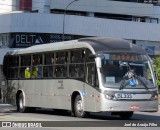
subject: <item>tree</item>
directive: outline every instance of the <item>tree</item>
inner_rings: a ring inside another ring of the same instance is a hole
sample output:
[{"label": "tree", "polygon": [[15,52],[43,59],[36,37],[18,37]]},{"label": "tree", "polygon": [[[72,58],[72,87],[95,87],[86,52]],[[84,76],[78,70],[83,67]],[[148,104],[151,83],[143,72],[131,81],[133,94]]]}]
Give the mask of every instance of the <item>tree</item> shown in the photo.
[{"label": "tree", "polygon": [[154,68],[157,74],[157,78],[159,78],[157,80],[157,84],[159,87],[160,90],[160,56],[156,56],[153,58],[153,62]]}]

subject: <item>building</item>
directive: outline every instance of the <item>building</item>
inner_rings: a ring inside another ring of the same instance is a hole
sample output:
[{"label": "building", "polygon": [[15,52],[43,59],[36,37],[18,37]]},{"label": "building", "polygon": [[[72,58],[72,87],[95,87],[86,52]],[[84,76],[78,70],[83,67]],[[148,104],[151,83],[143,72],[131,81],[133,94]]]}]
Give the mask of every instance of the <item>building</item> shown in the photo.
[{"label": "building", "polygon": [[32,46],[30,45],[41,44],[51,42],[63,41],[63,33],[64,35],[64,40],[68,40],[75,39],[88,36],[97,36],[110,37],[123,38],[129,40],[134,43],[138,44],[145,48],[149,53],[151,55],[159,54],[159,43],[160,39],[159,35],[160,23],[159,25],[160,17],[160,9],[158,0],[98,0],[79,0],[77,1],[71,0],[10,0],[0,0],[0,20],[0,46],[3,47],[19,47],[17,48]]},{"label": "building", "polygon": [[38,44],[45,44],[51,42],[58,42],[58,41],[75,39],[88,36],[95,36],[110,37],[123,38],[131,41],[131,42],[139,45],[146,49],[150,55],[160,55],[160,48],[159,44],[160,40],[159,34],[160,24],[160,0],[98,0],[56,0],[0,0],[0,47],[3,48],[9,47],[12,48],[19,48],[26,47]]},{"label": "building", "polygon": [[64,35],[64,40],[68,40],[75,39],[88,36],[95,36],[110,37],[123,38],[129,40],[134,43],[142,46],[148,51],[150,55],[160,54],[160,50],[159,43],[160,39],[159,35],[160,23],[160,8],[158,0],[98,0],[80,0],[76,1],[72,0],[0,0],[0,41],[0,46],[3,47],[19,47],[17,48],[32,46],[30,45],[41,44],[51,42],[63,41],[63,33]]}]

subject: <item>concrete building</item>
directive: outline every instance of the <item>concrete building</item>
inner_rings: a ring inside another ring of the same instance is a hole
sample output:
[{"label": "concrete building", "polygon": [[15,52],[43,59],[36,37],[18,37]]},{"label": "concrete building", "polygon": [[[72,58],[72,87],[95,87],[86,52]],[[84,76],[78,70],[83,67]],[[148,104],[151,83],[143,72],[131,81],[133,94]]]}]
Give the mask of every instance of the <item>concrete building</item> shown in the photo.
[{"label": "concrete building", "polygon": [[88,36],[95,36],[110,37],[123,38],[129,40],[134,43],[140,45],[147,50],[150,55],[160,55],[160,48],[159,44],[160,40],[159,34],[160,36],[160,4],[159,0],[98,0],[80,0],[76,1],[72,0],[0,0],[0,48],[8,48],[6,47],[14,48],[19,48],[31,46],[37,44],[45,44],[51,42],[58,42],[58,41],[75,39]]},{"label": "concrete building", "polygon": [[150,55],[160,54],[159,42],[160,40],[159,34],[160,24],[159,25],[160,17],[160,11],[159,2],[155,0],[116,0],[112,1],[106,0],[80,0],[78,1],[70,0],[9,0],[0,0],[1,7],[0,14],[0,47],[26,47],[37,44],[41,44],[51,42],[55,42],[63,40],[63,33],[64,35],[64,40],[68,40],[75,39],[88,36],[95,36],[110,37],[123,38],[129,40],[134,43],[138,44],[147,49]]},{"label": "concrete building", "polygon": [[155,0],[116,0],[112,1],[106,0],[80,0],[78,1],[70,0],[9,0],[0,0],[1,7],[0,22],[0,47],[26,47],[37,44],[41,44],[51,42],[55,42],[63,40],[63,33],[64,35],[64,40],[68,40],[75,39],[88,36],[95,36],[110,37],[123,38],[140,45],[147,49],[150,55],[160,54],[159,43],[160,39],[159,35],[160,23],[159,25],[160,15],[160,11],[159,2]]},{"label": "concrete building", "polygon": [[0,13],[3,13],[10,12],[18,10],[19,1],[17,0],[0,0]]}]

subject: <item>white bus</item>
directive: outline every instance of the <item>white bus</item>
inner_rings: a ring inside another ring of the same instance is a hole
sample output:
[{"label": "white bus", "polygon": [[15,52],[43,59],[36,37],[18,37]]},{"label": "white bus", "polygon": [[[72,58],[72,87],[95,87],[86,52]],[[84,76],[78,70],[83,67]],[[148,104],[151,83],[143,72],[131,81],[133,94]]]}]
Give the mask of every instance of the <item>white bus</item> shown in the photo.
[{"label": "white bus", "polygon": [[[114,114],[118,114],[122,119],[128,119],[132,116],[134,111],[139,111],[154,112],[158,111],[158,89],[152,64],[149,57],[141,47],[124,40],[119,39],[93,37],[91,38],[85,38],[77,40],[39,45],[33,46],[28,48],[11,51],[4,56],[4,65],[3,67],[4,73],[8,82],[8,87],[13,88],[9,90],[12,96],[17,105],[17,110],[20,112],[26,112],[38,108],[48,108],[70,110],[76,117],[85,117],[90,112],[110,112]],[[26,67],[29,71],[29,77],[25,77]]]}]

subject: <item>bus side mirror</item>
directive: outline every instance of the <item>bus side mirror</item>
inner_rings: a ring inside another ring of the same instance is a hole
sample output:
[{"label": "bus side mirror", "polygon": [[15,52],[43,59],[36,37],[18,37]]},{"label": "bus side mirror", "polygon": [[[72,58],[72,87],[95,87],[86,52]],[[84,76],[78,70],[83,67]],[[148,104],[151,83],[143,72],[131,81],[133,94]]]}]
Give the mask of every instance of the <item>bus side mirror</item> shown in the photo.
[{"label": "bus side mirror", "polygon": [[101,58],[99,57],[96,58],[97,68],[101,68],[102,66]]}]

